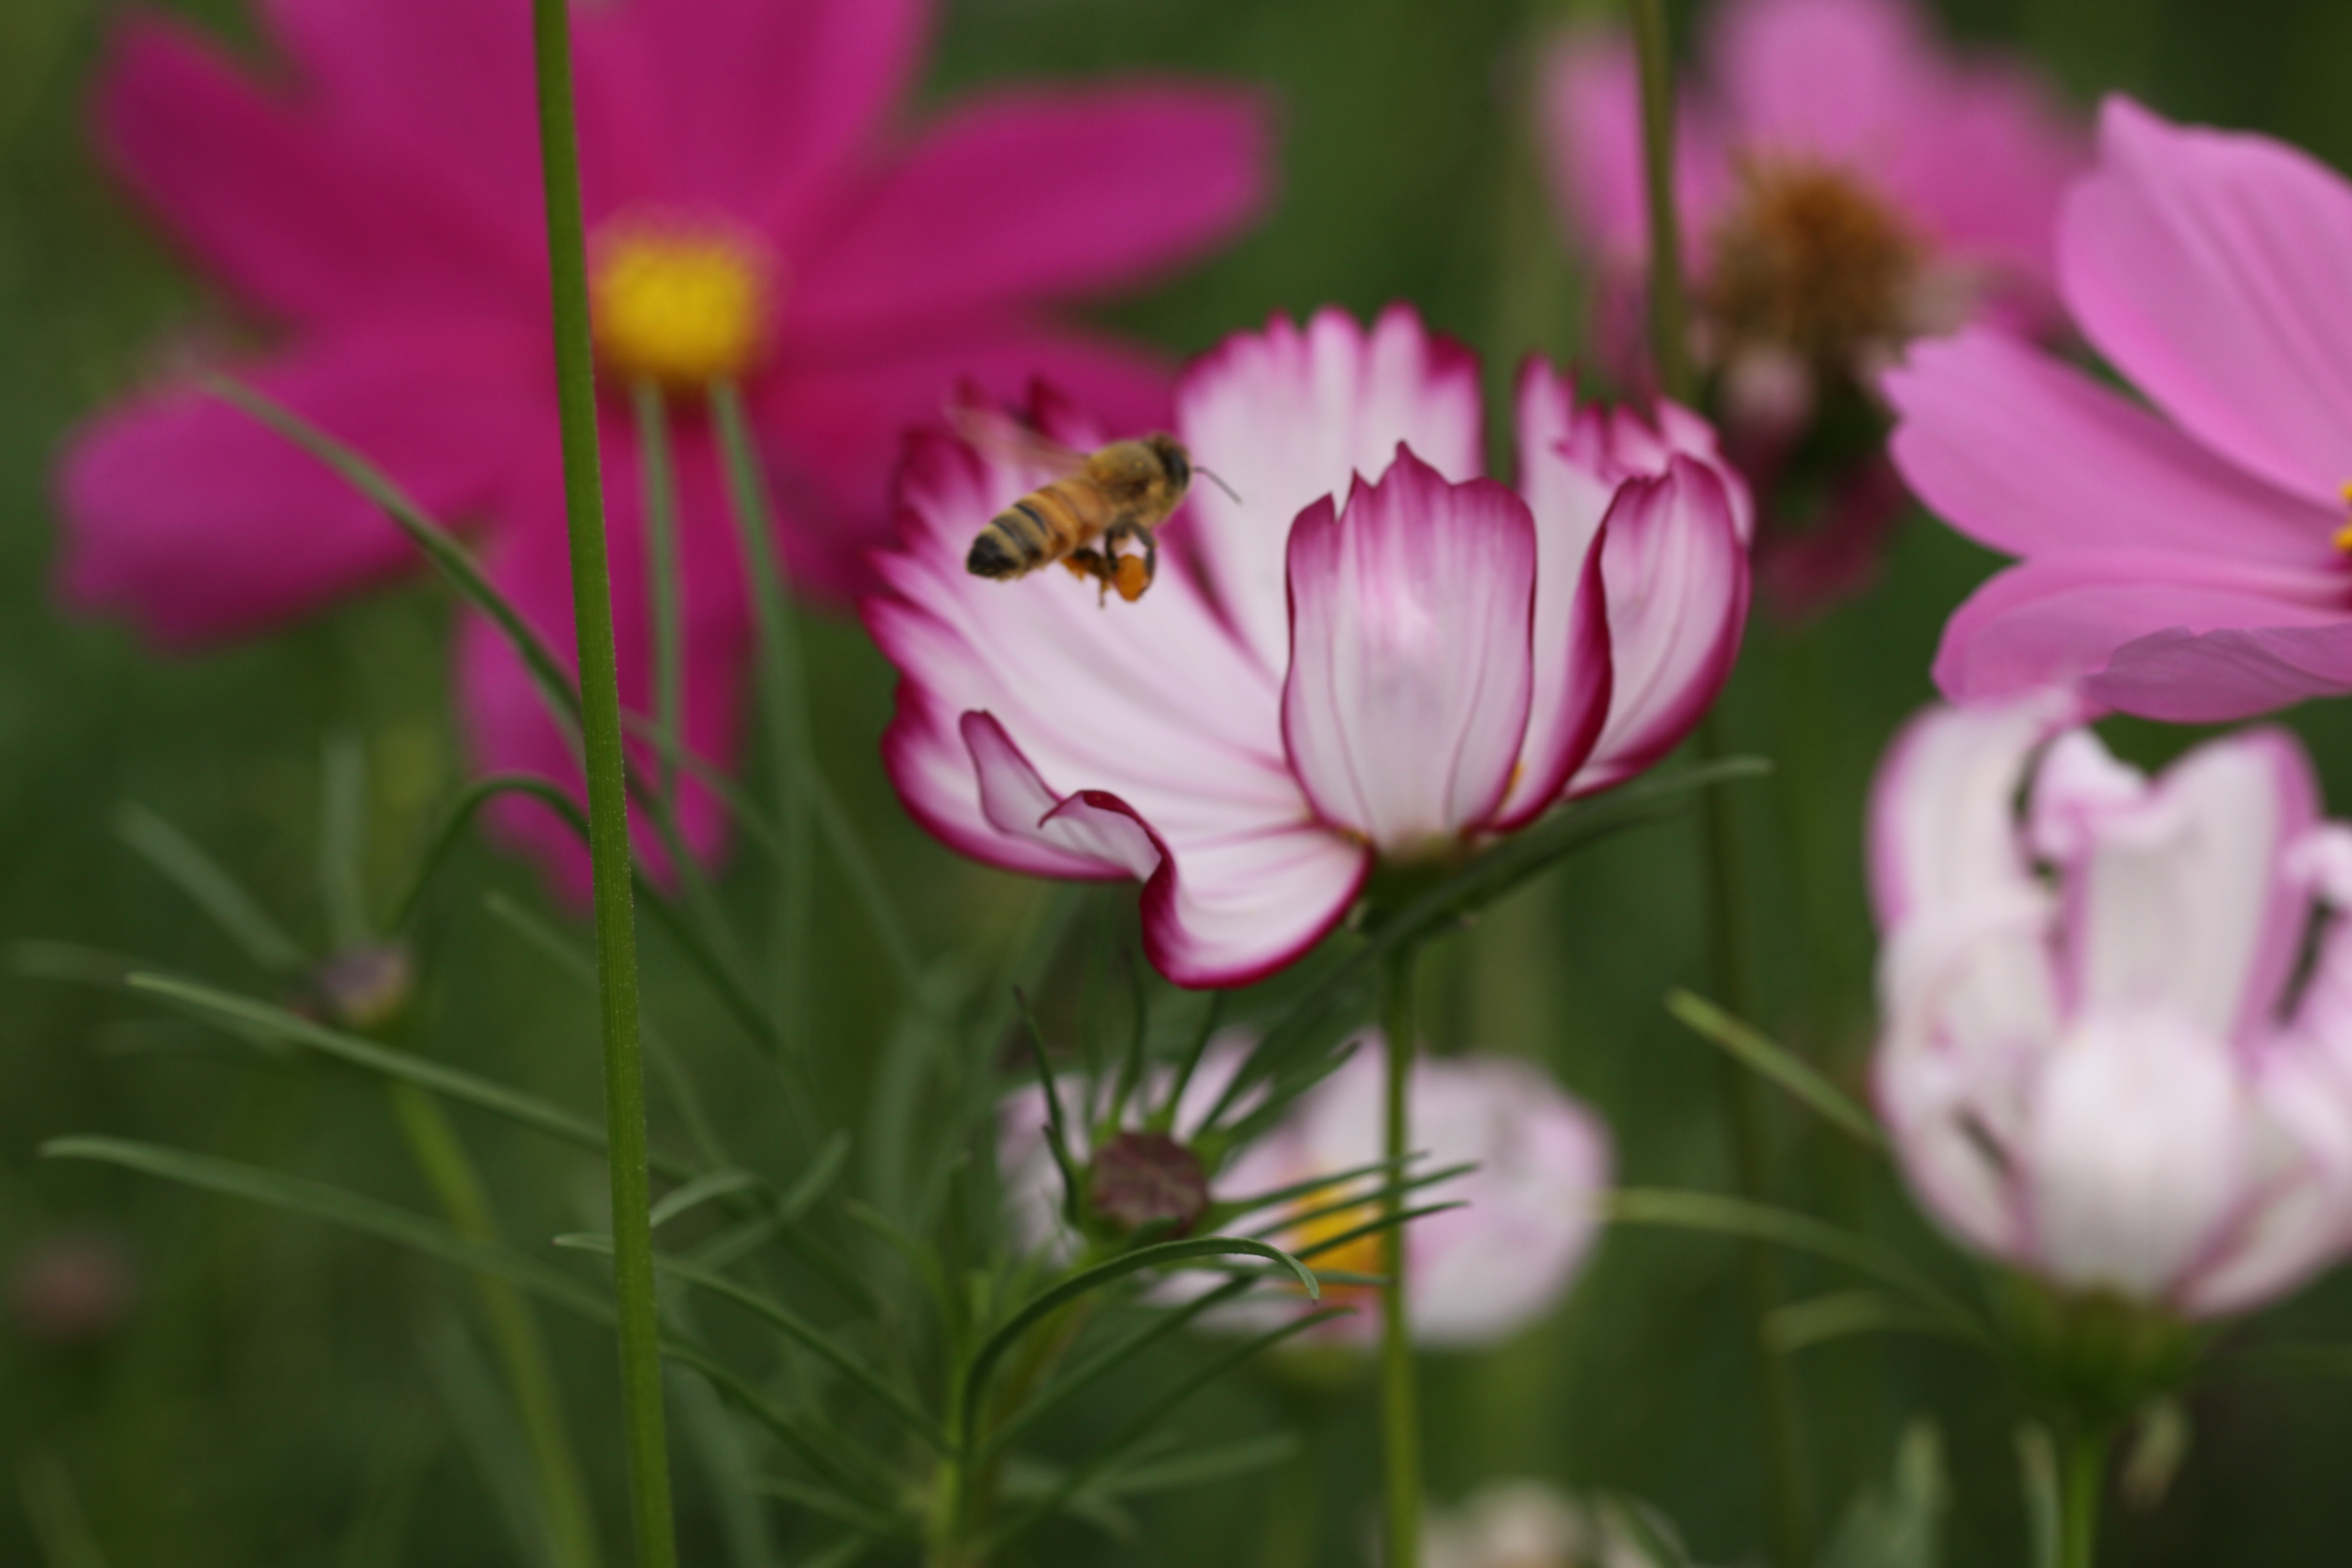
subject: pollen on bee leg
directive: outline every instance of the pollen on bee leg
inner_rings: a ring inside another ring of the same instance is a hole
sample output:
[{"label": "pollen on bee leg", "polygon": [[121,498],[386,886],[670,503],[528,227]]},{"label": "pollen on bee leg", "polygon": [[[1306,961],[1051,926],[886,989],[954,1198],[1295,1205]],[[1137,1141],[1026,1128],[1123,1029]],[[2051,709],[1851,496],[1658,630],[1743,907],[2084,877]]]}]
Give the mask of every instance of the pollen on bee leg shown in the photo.
[{"label": "pollen on bee leg", "polygon": [[1131,603],[1137,601],[1150,584],[1151,574],[1144,558],[1138,556],[1121,556],[1118,560],[1114,570],[1113,585],[1123,600]]}]

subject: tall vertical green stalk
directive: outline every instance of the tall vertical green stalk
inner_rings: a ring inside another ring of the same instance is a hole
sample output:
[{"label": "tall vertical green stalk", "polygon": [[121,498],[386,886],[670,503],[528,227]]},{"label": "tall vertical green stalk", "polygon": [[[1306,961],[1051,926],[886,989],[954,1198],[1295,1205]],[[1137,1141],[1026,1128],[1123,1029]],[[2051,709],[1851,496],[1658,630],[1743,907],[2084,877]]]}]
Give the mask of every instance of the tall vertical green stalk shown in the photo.
[{"label": "tall vertical green stalk", "polygon": [[2097,1534],[2105,1489],[2109,1436],[2105,1426],[2086,1425],[2079,1426],[2069,1437],[2061,1479],[2062,1522],[2059,1568],[2094,1568],[2096,1557]]},{"label": "tall vertical green stalk", "polygon": [[607,540],[605,535],[567,0],[532,0],[533,29],[553,312],[553,331],[590,821],[595,940],[608,1130],[614,1281],[632,1516],[639,1568],[674,1568],[677,1561],[666,1439],[658,1322],[653,1267],[646,1120],[631,873],[631,854]]},{"label": "tall vertical green stalk", "polygon": [[[1381,1234],[1383,1287],[1380,1367],[1386,1534],[1385,1568],[1418,1568],[1421,1544],[1422,1475],[1416,1370],[1408,1312],[1404,1226],[1402,1218],[1408,1198],[1394,1181],[1384,1205],[1389,1226]],[[1410,1150],[1409,1080],[1418,1042],[1415,973],[1418,947],[1409,944],[1390,959],[1383,977],[1381,1022],[1386,1044],[1384,1156],[1397,1171]]]},{"label": "tall vertical green stalk", "polygon": [[[1688,314],[1675,188],[1675,100],[1673,63],[1664,0],[1627,0],[1639,58],[1646,201],[1650,231],[1650,308],[1652,343],[1659,389],[1665,396],[1690,405],[1696,389],[1688,344]],[[1756,1342],[1770,1477],[1776,1556],[1784,1568],[1800,1568],[1811,1560],[1811,1518],[1802,1469],[1801,1424],[1793,1373],[1784,1355],[1761,1342]],[[1737,1015],[1755,1016],[1746,909],[1731,802],[1720,790],[1706,792],[1703,817],[1711,934],[1719,991]],[[1767,1198],[1768,1127],[1760,1088],[1752,1077],[1727,1059],[1723,1065],[1730,1103],[1735,1173],[1743,1195],[1756,1203]],[[1780,1303],[1778,1262],[1764,1243],[1753,1242],[1745,1249],[1744,1272],[1751,1310],[1759,1325]],[[1697,732],[1702,758],[1713,762],[1726,753],[1718,714],[1711,710]]]},{"label": "tall vertical green stalk", "polygon": [[664,391],[652,382],[641,380],[630,388],[642,470],[649,616],[652,632],[654,716],[662,751],[656,763],[660,796],[674,810],[677,795],[678,758],[684,747],[682,592],[678,557],[676,483]]},{"label": "tall vertical green stalk", "polygon": [[804,1037],[796,1009],[812,910],[813,816],[804,779],[813,763],[800,652],[776,552],[767,488],[738,387],[721,382],[710,388],[710,401],[753,602],[761,654],[760,690],[777,795],[776,816],[783,849],[777,929],[780,1025],[783,1030],[788,1058],[794,1058]]}]

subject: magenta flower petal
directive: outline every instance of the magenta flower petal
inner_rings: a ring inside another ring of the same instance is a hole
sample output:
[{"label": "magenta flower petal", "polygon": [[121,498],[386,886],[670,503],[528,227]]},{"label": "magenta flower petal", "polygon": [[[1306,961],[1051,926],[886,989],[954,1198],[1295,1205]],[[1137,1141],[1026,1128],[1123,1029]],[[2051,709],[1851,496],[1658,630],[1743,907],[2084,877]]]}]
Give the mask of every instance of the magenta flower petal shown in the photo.
[{"label": "magenta flower petal", "polygon": [[1622,782],[1662,759],[1696,726],[1732,673],[1746,624],[1750,585],[1747,551],[1738,531],[1729,487],[1718,470],[1677,453],[1663,478],[1630,479],[1622,487],[1604,523],[1601,568],[1608,588],[1608,625],[1613,675],[1606,723],[1569,789],[1584,795]]},{"label": "magenta flower petal", "polygon": [[831,221],[795,278],[793,308],[818,335],[887,330],[942,316],[1128,285],[1192,258],[1230,238],[1264,205],[1269,135],[1263,101],[1255,94],[1223,88],[1124,86],[1055,93],[1003,92],[955,111]]},{"label": "magenta flower petal", "polygon": [[[315,89],[320,116],[415,175],[428,179],[464,203],[470,216],[525,247],[518,255],[535,258],[540,247],[542,206],[530,18],[527,8],[463,0],[262,0],[272,30]],[[583,93],[583,125],[594,112]]]},{"label": "magenta flower petal", "polygon": [[2108,100],[2102,119],[2101,165],[2070,197],[2061,234],[2062,275],[2068,303],[2092,342],[2160,406],[2222,456],[2294,494],[2335,506],[2352,470],[2345,433],[2352,427],[2352,293],[2343,266],[2352,250],[2352,191],[2339,175],[2295,149],[2264,137],[2170,125],[2120,97]]},{"label": "magenta flower petal", "polygon": [[1454,485],[1401,446],[1394,465],[1376,486],[1359,480],[1342,510],[1325,498],[1302,513],[1290,532],[1291,658],[1283,693],[1282,735],[1293,770],[1323,819],[1403,858],[1446,845],[1493,816],[1509,785],[1528,723],[1536,531],[1526,504],[1506,487],[1483,479]]},{"label": "magenta flower petal", "polygon": [[932,9],[924,0],[635,0],[612,9],[612,50],[642,76],[647,162],[666,172],[660,199],[738,213],[756,227],[791,238],[800,233],[823,195],[842,181],[845,163],[876,134],[887,110],[913,83]]},{"label": "magenta flower petal", "polygon": [[2174,722],[2210,722],[2247,716],[2352,685],[2352,621],[2316,595],[2314,577],[2201,556],[2140,552],[2079,552],[2029,561],[1995,575],[1964,604],[1947,625],[1934,667],[1937,687],[1958,702],[1994,700],[2054,682],[2073,682],[2103,706]]},{"label": "magenta flower petal", "polygon": [[[184,644],[244,634],[307,614],[351,590],[415,568],[418,558],[404,535],[346,481],[247,414],[205,392],[179,388],[126,405],[82,431],[69,447],[58,479],[64,510],[76,521],[60,569],[64,594],[83,609],[128,615],[165,642]],[[553,419],[528,370],[530,343],[511,341],[498,326],[352,331],[320,339],[254,374],[258,386],[335,436],[373,455],[426,508],[456,522],[468,522],[500,499],[505,472],[516,450],[554,451]]]},{"label": "magenta flower petal", "polygon": [[1793,151],[1870,168],[1894,161],[1941,97],[1943,65],[1932,53],[1916,12],[1903,0],[1747,0],[1723,8],[1708,41],[1711,76],[1743,138],[1761,149]]},{"label": "magenta flower petal", "polygon": [[1344,496],[1353,479],[1382,477],[1403,442],[1447,479],[1467,479],[1483,470],[1482,410],[1475,361],[1457,344],[1428,333],[1410,307],[1394,306],[1368,331],[1336,309],[1318,311],[1302,329],[1277,316],[1262,333],[1236,333],[1187,371],[1177,394],[1179,426],[1196,464],[1213,470],[1241,500],[1236,502],[1213,482],[1195,481],[1182,526],[1223,615],[1269,672],[1280,672],[1288,662],[1290,623],[1286,586],[1286,542],[1293,520],[1318,498]]},{"label": "magenta flower petal", "polygon": [[[1558,200],[1585,240],[1618,268],[1641,265],[1649,249],[1649,223],[1643,167],[1638,68],[1630,43],[1612,29],[1580,28],[1566,36],[1546,66],[1543,110]],[[1679,107],[1676,132],[1676,207],[1685,256],[1703,251],[1709,217],[1729,192],[1729,172],[1713,116],[1687,100]]]},{"label": "magenta flower petal", "polygon": [[265,95],[206,43],[173,22],[140,16],[120,30],[99,79],[96,116],[100,143],[109,161],[194,257],[248,300],[289,319],[326,323],[379,317],[388,310],[475,305],[505,290],[518,298],[532,275],[464,219],[305,109]]},{"label": "magenta flower petal", "polygon": [[849,600],[874,584],[866,554],[891,540],[887,483],[910,427],[938,423],[950,394],[961,384],[1003,404],[1023,403],[1040,381],[1099,416],[1108,429],[1128,435],[1166,426],[1171,374],[1160,358],[1112,338],[1035,321],[984,321],[877,344],[796,352],[786,367],[752,389],[753,409],[777,480],[784,554],[793,581],[829,598]]},{"label": "magenta flower petal", "polygon": [[1904,476],[1927,504],[1980,543],[2017,554],[2101,549],[2197,552],[2264,563],[2326,568],[2338,558],[2327,542],[2342,513],[2279,489],[2223,461],[2158,418],[2081,373],[2000,333],[1973,330],[1950,340],[1921,342],[1884,384],[1903,419],[1891,446]]}]

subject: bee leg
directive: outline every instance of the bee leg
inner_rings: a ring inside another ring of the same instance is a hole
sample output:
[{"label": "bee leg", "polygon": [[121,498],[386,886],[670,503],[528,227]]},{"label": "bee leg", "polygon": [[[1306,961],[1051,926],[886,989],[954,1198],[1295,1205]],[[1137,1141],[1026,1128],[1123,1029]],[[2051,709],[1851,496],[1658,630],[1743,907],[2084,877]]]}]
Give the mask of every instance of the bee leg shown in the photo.
[{"label": "bee leg", "polygon": [[1114,563],[1105,553],[1091,547],[1082,547],[1070,552],[1064,560],[1066,566],[1076,575],[1095,580],[1098,585],[1098,602],[1107,595],[1115,574]]}]

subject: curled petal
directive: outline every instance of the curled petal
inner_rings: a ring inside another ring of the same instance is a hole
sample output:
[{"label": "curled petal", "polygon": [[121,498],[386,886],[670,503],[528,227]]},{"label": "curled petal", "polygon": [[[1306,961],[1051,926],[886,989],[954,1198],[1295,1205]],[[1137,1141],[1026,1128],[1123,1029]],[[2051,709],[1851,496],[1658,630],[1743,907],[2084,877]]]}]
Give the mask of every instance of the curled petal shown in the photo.
[{"label": "curled petal", "polygon": [[2072,684],[2100,707],[2173,722],[2211,722],[2246,717],[2312,697],[2352,689],[2352,624],[2326,597],[2335,585],[2317,574],[2153,551],[2067,552],[2019,564],[1992,577],[1946,624],[1934,668],[1935,681],[1950,700],[1964,702],[2000,700],[2051,684]]},{"label": "curled petal", "polygon": [[2289,847],[2303,840],[2317,818],[2316,785],[2301,748],[2277,731],[2255,731],[2207,743],[2181,760],[2151,787],[2135,789],[2129,777],[2081,754],[2098,744],[2084,731],[2042,770],[2034,807],[2045,842],[2064,854],[2071,1005],[2090,1011],[2162,1005],[2190,1027],[2219,1037],[2251,1037],[2273,1018],[2305,931],[2306,890],[2284,873]]},{"label": "curled petal", "polygon": [[1621,487],[1605,523],[1601,567],[1606,588],[1613,681],[1606,725],[1569,789],[1579,795],[1607,787],[1645,769],[1667,753],[1696,724],[1731,674],[1745,627],[1750,586],[1748,552],[1738,533],[1729,484],[1717,469],[1677,454],[1662,479],[1633,479]]},{"label": "curled petal", "polygon": [[1890,747],[1872,787],[1868,825],[1872,898],[1880,928],[1893,929],[1914,918],[1987,898],[2004,900],[2038,886],[2019,841],[2014,805],[2034,752],[2081,716],[2080,701],[2060,689],[2047,689],[2005,703],[1927,710],[1909,722]]},{"label": "curled petal", "polygon": [[1283,696],[1283,735],[1292,768],[1323,819],[1406,858],[1445,847],[1494,816],[1510,782],[1528,725],[1536,546],[1533,521],[1517,495],[1487,479],[1452,484],[1404,447],[1380,485],[1358,484],[1342,512],[1324,499],[1301,514],[1290,535],[1291,655]]},{"label": "curled petal", "polygon": [[1338,310],[1319,310],[1303,329],[1276,317],[1262,333],[1235,334],[1189,370],[1178,386],[1178,426],[1197,467],[1212,470],[1240,500],[1213,482],[1195,480],[1181,526],[1223,616],[1269,672],[1284,669],[1288,647],[1286,544],[1294,518],[1319,498],[1344,496],[1354,479],[1377,479],[1387,471],[1402,442],[1449,479],[1470,479],[1482,469],[1482,415],[1476,361],[1459,346],[1428,332],[1410,307],[1395,306],[1367,331]]}]

